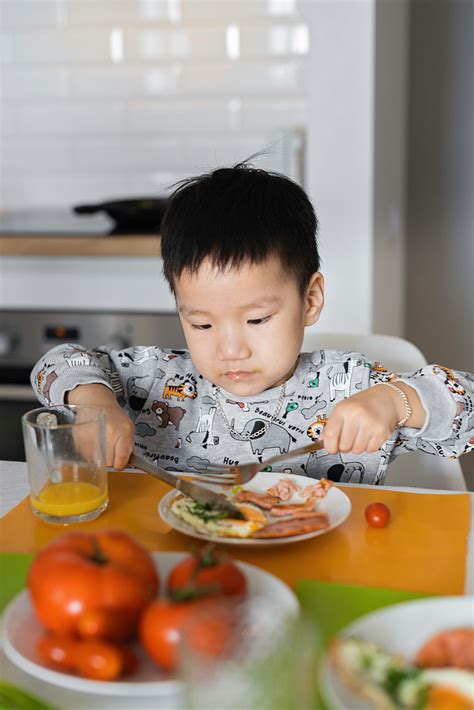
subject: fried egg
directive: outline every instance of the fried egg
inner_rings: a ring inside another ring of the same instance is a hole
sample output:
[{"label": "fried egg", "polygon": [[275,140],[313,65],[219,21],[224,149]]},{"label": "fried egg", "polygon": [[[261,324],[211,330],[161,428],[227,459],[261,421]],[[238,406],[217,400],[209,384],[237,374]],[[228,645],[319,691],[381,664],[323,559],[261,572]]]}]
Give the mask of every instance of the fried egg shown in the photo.
[{"label": "fried egg", "polygon": [[423,678],[429,685],[429,691],[428,702],[426,706],[426,710],[472,710],[474,707],[474,673],[464,670],[453,668],[441,668],[437,669],[431,669],[423,671]]},{"label": "fried egg", "polygon": [[245,520],[224,517],[217,511],[208,510],[189,497],[182,495],[177,495],[171,503],[170,509],[176,516],[198,531],[207,534],[224,537],[248,538],[255,532],[266,525],[267,520],[262,510],[248,503],[237,504],[236,506],[245,516]]}]

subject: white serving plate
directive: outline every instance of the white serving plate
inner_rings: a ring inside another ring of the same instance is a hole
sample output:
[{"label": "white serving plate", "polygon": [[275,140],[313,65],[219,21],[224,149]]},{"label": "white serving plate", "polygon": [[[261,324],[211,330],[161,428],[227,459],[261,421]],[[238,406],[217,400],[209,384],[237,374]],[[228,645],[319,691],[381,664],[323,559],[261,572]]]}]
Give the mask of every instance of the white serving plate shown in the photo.
[{"label": "white serving plate", "polygon": [[[389,653],[401,656],[411,661],[423,644],[438,632],[460,626],[474,627],[474,596],[450,596],[446,597],[421,599],[389,606],[363,616],[340,632],[344,636],[358,636],[378,645]],[[332,710],[372,710],[373,706],[345,686],[334,671],[326,655],[322,662],[320,675],[321,681],[321,690],[324,699]]]},{"label": "white serving plate", "polygon": [[[29,597],[28,590],[23,590],[11,601],[5,610],[3,617],[3,650],[11,662],[28,674],[42,681],[70,690],[91,694],[114,697],[118,699],[151,697],[155,699],[171,700],[179,697],[181,684],[170,675],[159,670],[137,645],[136,649],[140,659],[140,667],[136,673],[121,681],[109,682],[90,680],[51,669],[45,666],[35,651],[37,640],[46,633],[35,617]],[[298,614],[299,605],[295,594],[283,581],[271,574],[253,565],[237,561],[247,580],[249,597],[267,597],[281,614],[282,619]],[[164,588],[170,570],[190,553],[180,552],[161,552],[153,554],[159,572],[162,590]]]},{"label": "white serving plate", "polygon": [[[328,533],[343,523],[349,515],[351,510],[351,502],[347,495],[334,485],[328,492],[327,497],[317,502],[317,511],[328,512],[330,524],[328,528],[293,536],[265,539],[253,538],[232,538],[203,533],[198,531],[176,516],[170,509],[170,505],[179,492],[175,490],[168,492],[160,501],[158,509],[161,518],[174,529],[189,536],[203,540],[212,541],[217,541],[221,544],[236,545],[248,547],[267,547],[298,542]],[[243,486],[247,490],[264,493],[271,486],[283,479],[288,479],[293,481],[303,488],[317,482],[314,478],[292,474],[285,474],[274,472],[260,472],[251,481]],[[287,503],[302,503],[305,499],[295,493]],[[209,486],[218,491],[217,487]]]}]

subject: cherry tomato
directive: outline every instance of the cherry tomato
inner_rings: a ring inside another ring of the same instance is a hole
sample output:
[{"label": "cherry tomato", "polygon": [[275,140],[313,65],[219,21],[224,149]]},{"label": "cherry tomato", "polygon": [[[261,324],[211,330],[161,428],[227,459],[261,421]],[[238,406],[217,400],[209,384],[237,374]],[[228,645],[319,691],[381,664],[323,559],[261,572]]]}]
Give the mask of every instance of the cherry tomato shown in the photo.
[{"label": "cherry tomato", "polygon": [[245,596],[247,589],[247,583],[244,575],[234,561],[224,556],[224,554],[215,550],[214,546],[210,545],[198,552],[185,558],[173,568],[168,579],[167,588],[172,597],[176,598],[176,592],[182,592],[198,590],[206,591],[210,594],[237,595]]},{"label": "cherry tomato", "polygon": [[365,517],[370,526],[380,528],[387,526],[390,520],[391,515],[390,510],[386,505],[380,502],[375,502],[368,505],[365,510]]},{"label": "cherry tomato", "polygon": [[86,678],[103,681],[110,681],[135,671],[138,663],[138,659],[132,649],[125,646],[104,641],[85,641],[62,637],[47,636],[40,639],[37,644],[37,651],[43,662],[52,667],[67,672],[75,672]]}]

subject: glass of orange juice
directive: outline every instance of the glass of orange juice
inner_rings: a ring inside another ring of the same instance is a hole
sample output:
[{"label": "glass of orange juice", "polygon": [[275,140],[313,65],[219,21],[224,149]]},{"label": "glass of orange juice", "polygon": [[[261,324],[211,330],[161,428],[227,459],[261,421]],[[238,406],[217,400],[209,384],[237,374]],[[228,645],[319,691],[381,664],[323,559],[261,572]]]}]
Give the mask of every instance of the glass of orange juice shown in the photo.
[{"label": "glass of orange juice", "polygon": [[23,433],[29,480],[31,505],[34,513],[43,520],[64,525],[94,520],[106,509],[108,503],[105,443],[105,413],[101,408],[85,405],[59,405],[39,408],[26,413],[22,416]]}]

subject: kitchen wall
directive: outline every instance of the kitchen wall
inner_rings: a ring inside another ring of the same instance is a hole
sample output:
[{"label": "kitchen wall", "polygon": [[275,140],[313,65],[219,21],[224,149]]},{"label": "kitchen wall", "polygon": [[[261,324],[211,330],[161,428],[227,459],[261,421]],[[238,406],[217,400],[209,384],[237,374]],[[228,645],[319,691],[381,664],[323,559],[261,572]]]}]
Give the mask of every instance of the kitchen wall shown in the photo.
[{"label": "kitchen wall", "polygon": [[[416,340],[429,360],[472,372],[474,368],[474,121],[472,70],[474,63],[474,3],[461,0],[437,0],[436,4],[415,0],[411,7],[409,114],[407,196],[407,337]],[[474,453],[470,453],[461,460],[470,489],[474,491]]]},{"label": "kitchen wall", "polygon": [[302,179],[301,154],[303,145],[300,131],[306,124],[305,76],[309,39],[299,0],[1,0],[1,28],[2,109],[1,122],[2,183],[1,202],[4,207],[64,205],[128,196],[157,195],[178,179],[220,165],[239,161],[264,148],[270,151],[258,164]]}]

